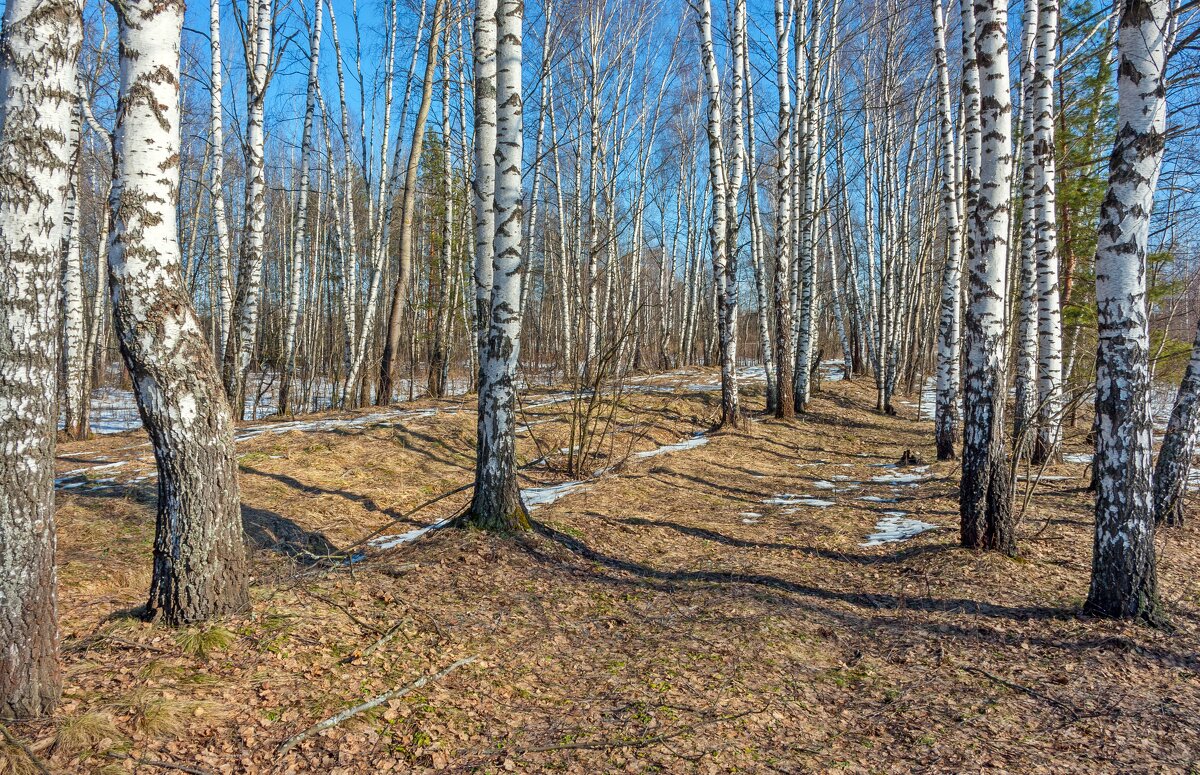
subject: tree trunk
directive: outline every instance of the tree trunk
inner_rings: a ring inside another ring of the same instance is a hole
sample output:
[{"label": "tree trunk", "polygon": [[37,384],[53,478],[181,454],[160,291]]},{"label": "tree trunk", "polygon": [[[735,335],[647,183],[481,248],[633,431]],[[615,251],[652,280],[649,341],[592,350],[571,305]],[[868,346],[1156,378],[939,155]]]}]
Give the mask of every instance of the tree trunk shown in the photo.
[{"label": "tree trunk", "polygon": [[1095,268],[1098,334],[1095,463],[1097,487],[1092,575],[1086,610],[1102,616],[1153,619],[1158,615],[1151,481],[1151,423],[1148,398],[1150,384],[1146,270],[1148,230],[1165,141],[1166,120],[1165,77],[1168,0],[1125,0],[1120,7],[1117,131],[1110,160],[1107,194],[1101,208]]},{"label": "tree trunk", "polygon": [[1011,112],[1007,36],[1007,0],[974,0],[975,50],[979,69],[981,154],[979,169],[979,193],[972,215],[974,238],[971,245],[969,299],[965,320],[966,347],[964,435],[960,505],[962,546],[974,549],[989,549],[1015,555],[1016,547],[1011,508],[1011,486],[1004,418],[1006,394],[1004,339],[1007,261],[1009,253],[1011,156]]},{"label": "tree trunk", "polygon": [[430,109],[440,32],[445,15],[446,0],[436,0],[428,47],[421,97],[411,142],[403,189],[398,254],[398,269],[390,303],[387,329],[380,368],[380,382],[375,404],[385,405],[391,402],[400,343],[402,315],[411,272],[415,205],[417,198],[417,184],[426,126]]},{"label": "tree trunk", "polygon": [[213,355],[207,345],[183,283],[176,224],[179,183],[179,52],[184,4],[138,0],[120,6],[121,81],[114,148],[113,237],[109,259],[115,323],[122,353],[133,382],[141,417],[152,442],[158,469],[158,503],[152,584],[147,608],[150,615],[176,625],[244,609],[248,605],[247,572],[239,507],[237,471],[230,412]]},{"label": "tree trunk", "polygon": [[0,43],[0,171],[4,183],[0,188],[0,399],[0,619],[0,717],[25,718],[46,715],[55,709],[61,693],[62,675],[57,659],[58,641],[55,558],[54,470],[61,315],[59,301],[64,212],[72,166],[71,129],[76,99],[76,63],[82,43],[81,5],[73,0],[10,0],[5,8]]},{"label": "tree trunk", "polygon": [[942,0],[932,0],[934,32],[934,55],[938,76],[938,116],[941,145],[942,199],[946,236],[946,254],[941,286],[941,301],[938,332],[935,425],[937,456],[940,461],[954,459],[959,435],[960,410],[961,310],[961,277],[962,243],[956,160],[955,135],[951,103]]},{"label": "tree trunk", "polygon": [[[485,113],[476,117],[495,126],[495,186],[493,191],[495,228],[492,244],[494,253],[486,348],[480,355],[479,428],[475,488],[467,520],[474,527],[501,532],[530,529],[529,514],[522,500],[516,476],[515,435],[516,413],[515,375],[519,358],[521,319],[520,303],[523,217],[522,166],[523,123],[521,81],[523,0],[502,0],[497,8],[488,0],[477,0],[476,67],[492,58],[496,64],[494,83],[482,82],[482,93],[494,93],[495,104],[483,106]],[[487,30],[489,15],[494,13],[496,34],[494,50]],[[482,127],[476,125],[476,137],[480,136]],[[488,67],[480,68],[486,79]]]},{"label": "tree trunk", "polygon": [[790,137],[791,113],[790,77],[788,71],[788,17],[783,0],[775,0],[775,21],[777,60],[777,80],[779,91],[779,112],[776,151],[778,163],[776,217],[776,256],[774,278],[776,395],[775,416],[781,419],[793,418],[795,410],[793,376],[794,351],[791,337],[792,321],[789,293],[790,284],[792,185],[793,172],[791,161]]},{"label": "tree trunk", "polygon": [[1184,496],[1195,448],[1198,422],[1200,418],[1200,325],[1198,327],[1192,353],[1177,395],[1158,457],[1153,477],[1155,521],[1158,525],[1182,526],[1184,519]]}]

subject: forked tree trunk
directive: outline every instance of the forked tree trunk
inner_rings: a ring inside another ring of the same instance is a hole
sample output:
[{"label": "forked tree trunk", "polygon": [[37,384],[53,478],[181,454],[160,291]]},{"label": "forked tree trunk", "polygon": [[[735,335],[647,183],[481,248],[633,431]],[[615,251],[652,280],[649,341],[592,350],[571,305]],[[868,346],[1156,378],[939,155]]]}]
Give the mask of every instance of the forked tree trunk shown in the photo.
[{"label": "forked tree trunk", "polygon": [[115,325],[122,354],[132,379],[141,417],[152,442],[158,470],[158,501],[152,584],[147,608],[150,616],[177,625],[244,609],[248,604],[247,577],[231,416],[217,367],[190,302],[182,277],[176,222],[179,186],[180,112],[179,57],[184,3],[134,0],[119,6],[121,75],[113,159],[113,235],[109,261]]},{"label": "forked tree trunk", "polygon": [[[520,347],[521,312],[520,308],[523,216],[522,167],[523,125],[521,79],[523,0],[503,0],[495,10],[496,32],[494,93],[496,100],[492,117],[496,134],[494,206],[495,210],[494,255],[486,350],[480,353],[479,435],[475,488],[468,514],[468,523],[483,529],[502,532],[530,529],[529,517],[517,482],[515,444],[516,408],[515,379]],[[488,38],[477,38],[477,62],[488,59]],[[477,24],[491,11],[489,0],[481,0],[476,4]]]},{"label": "forked tree trunk", "polygon": [[965,325],[966,363],[964,401],[964,435],[960,505],[962,546],[974,549],[988,549],[1013,554],[1016,550],[1011,510],[1011,486],[1004,418],[1006,394],[1004,338],[1007,261],[1009,253],[1011,156],[1011,112],[1007,35],[1007,0],[974,0],[975,46],[980,85],[979,127],[982,139],[978,197],[972,214],[974,236],[969,263],[969,297]]},{"label": "forked tree trunk", "polygon": [[0,219],[0,395],[0,657],[0,717],[25,718],[50,714],[60,698],[63,677],[57,660],[58,638],[55,561],[54,476],[57,383],[61,320],[59,302],[64,207],[72,164],[70,138],[76,88],[76,62],[81,48],[81,5],[73,0],[9,0],[4,12],[0,46]]},{"label": "forked tree trunk", "polygon": [[1148,397],[1150,382],[1146,266],[1148,230],[1165,141],[1166,119],[1165,76],[1168,0],[1125,0],[1120,6],[1117,131],[1110,160],[1108,190],[1101,207],[1095,270],[1098,332],[1095,464],[1097,486],[1092,574],[1086,610],[1103,616],[1154,619],[1157,613],[1153,502],[1151,488],[1151,422]]}]

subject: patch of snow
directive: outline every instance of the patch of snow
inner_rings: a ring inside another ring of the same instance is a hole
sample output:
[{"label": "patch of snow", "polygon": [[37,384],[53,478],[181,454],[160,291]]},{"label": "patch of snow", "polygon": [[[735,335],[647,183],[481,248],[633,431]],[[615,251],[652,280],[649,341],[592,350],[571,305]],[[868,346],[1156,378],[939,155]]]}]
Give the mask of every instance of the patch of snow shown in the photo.
[{"label": "patch of snow", "polygon": [[413,541],[428,533],[445,526],[453,520],[453,516],[433,524],[398,534],[380,536],[370,540],[368,544],[373,547],[382,550],[390,549]]},{"label": "patch of snow", "polygon": [[918,473],[895,473],[875,477],[871,479],[872,482],[888,484],[915,484],[926,481],[927,478]]},{"label": "patch of snow", "polygon": [[898,501],[898,499],[872,495],[858,497],[857,500],[869,502],[884,503],[894,503]]},{"label": "patch of snow", "polygon": [[538,507],[551,504],[570,493],[585,487],[587,483],[582,481],[568,481],[559,484],[542,487],[528,488],[522,490],[522,497],[527,508],[531,510]]},{"label": "patch of snow", "polygon": [[666,445],[651,450],[635,453],[634,458],[643,459],[654,457],[663,454],[695,448],[707,444],[708,440],[707,436],[702,433],[698,432],[690,438],[680,442]]},{"label": "patch of snow", "polygon": [[885,512],[886,516],[876,522],[875,532],[868,536],[866,541],[860,545],[865,547],[878,546],[886,543],[897,542],[909,539],[928,531],[937,529],[938,526],[907,517],[904,512]]}]

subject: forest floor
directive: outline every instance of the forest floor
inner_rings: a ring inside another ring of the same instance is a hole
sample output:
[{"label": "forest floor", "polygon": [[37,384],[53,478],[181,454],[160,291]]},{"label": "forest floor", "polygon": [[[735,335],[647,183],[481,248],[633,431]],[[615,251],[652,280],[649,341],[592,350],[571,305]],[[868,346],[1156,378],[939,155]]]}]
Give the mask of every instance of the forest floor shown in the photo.
[{"label": "forest floor", "polygon": [[[751,414],[743,429],[707,434],[718,410],[715,373],[697,370],[633,381],[613,408],[613,428],[601,477],[560,488],[571,401],[540,389],[526,394],[520,446],[538,530],[523,537],[500,537],[450,528],[406,540],[387,538],[450,518],[470,497],[465,490],[410,511],[472,480],[474,424],[472,398],[240,426],[241,487],[253,569],[252,611],[213,625],[173,630],[134,617],[148,590],[155,496],[152,456],[139,431],[59,446],[59,579],[66,684],[62,706],[52,719],[8,727],[30,749],[0,748],[0,772],[31,770],[30,755],[55,772],[307,772],[340,773],[451,771],[503,772],[1191,772],[1200,764],[1200,539],[1197,523],[1159,535],[1159,579],[1172,629],[1106,622],[1082,616],[1093,539],[1085,463],[1069,462],[1046,470],[1023,511],[1018,559],[958,549],[955,462],[895,467],[905,449],[932,461],[932,424],[916,418],[915,398],[892,418],[875,413],[869,382],[827,382],[806,417],[785,423]],[[476,661],[278,753],[279,744],[321,720],[471,656]],[[919,530],[905,541],[869,541],[878,527]],[[1082,425],[1068,435],[1069,460],[1086,459]],[[747,408],[762,409],[762,382],[747,383]]]}]

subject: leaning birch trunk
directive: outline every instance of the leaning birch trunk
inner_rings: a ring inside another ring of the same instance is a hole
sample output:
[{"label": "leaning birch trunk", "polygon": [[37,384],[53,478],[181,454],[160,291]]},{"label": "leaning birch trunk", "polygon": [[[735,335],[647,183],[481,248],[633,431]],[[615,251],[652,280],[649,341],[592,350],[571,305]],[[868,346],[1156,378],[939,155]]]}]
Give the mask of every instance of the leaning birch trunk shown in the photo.
[{"label": "leaning birch trunk", "polygon": [[54,481],[57,376],[60,337],[59,264],[62,247],[64,206],[72,167],[70,137],[76,87],[76,64],[82,41],[81,5],[73,0],[10,0],[5,8],[0,43],[0,175],[0,264],[4,269],[4,282],[0,283],[0,461],[0,643],[0,717],[25,718],[49,714],[61,695],[62,675],[57,659],[58,641],[55,558]]},{"label": "leaning birch trunk", "polygon": [[775,416],[782,419],[793,418],[795,411],[792,368],[794,359],[791,334],[792,320],[789,293],[790,284],[792,184],[793,171],[791,161],[790,138],[791,112],[790,77],[788,71],[788,20],[784,0],[775,0],[775,21],[777,60],[777,80],[779,91],[779,112],[776,151],[778,161],[776,219],[776,254],[774,278],[776,395]]},{"label": "leaning birch trunk", "polygon": [[256,341],[263,266],[266,216],[264,151],[265,147],[264,120],[265,100],[272,49],[272,0],[253,0],[252,11],[248,14],[247,45],[247,106],[245,154],[245,232],[242,238],[237,282],[233,306],[233,317],[228,334],[223,367],[224,386],[236,418],[241,418],[245,408],[245,383]]},{"label": "leaning birch trunk", "polygon": [[1184,506],[1183,499],[1189,476],[1196,443],[1197,427],[1200,422],[1200,326],[1198,326],[1191,356],[1178,392],[1157,461],[1153,477],[1155,521],[1158,525],[1182,526],[1184,519]]},{"label": "leaning birch trunk", "polygon": [[952,112],[942,0],[932,0],[934,36],[934,55],[938,81],[938,121],[941,143],[941,172],[943,217],[946,233],[946,254],[941,286],[941,300],[937,347],[937,366],[935,428],[937,456],[939,460],[953,460],[958,441],[961,399],[960,395],[962,243],[959,211],[954,121]]},{"label": "leaning birch trunk", "polygon": [[113,232],[109,259],[114,318],[121,351],[132,379],[140,414],[154,448],[158,472],[158,501],[152,584],[147,609],[150,616],[177,625],[244,609],[249,602],[231,416],[218,371],[183,284],[176,224],[179,185],[180,117],[179,55],[184,3],[138,0],[119,5],[121,74],[113,158]]},{"label": "leaning birch trunk", "polygon": [[[726,176],[722,136],[721,91],[718,71],[713,47],[710,0],[701,0],[698,22],[708,97],[708,111],[709,175],[712,194],[711,206],[710,241],[717,308],[717,323],[719,339],[719,354],[722,378],[722,404],[720,424],[736,428],[740,422],[740,411],[736,373],[736,322],[737,314],[735,277],[730,277],[728,247],[728,217],[727,203],[730,193],[730,186]],[[740,92],[740,81],[736,86]]]},{"label": "leaning birch trunk", "polygon": [[1040,0],[1036,50],[1037,58],[1034,71],[1033,138],[1033,185],[1036,204],[1036,224],[1035,233],[1038,346],[1037,379],[1038,417],[1032,460],[1034,464],[1058,460],[1061,454],[1061,440],[1063,372],[1062,338],[1057,244],[1054,81],[1057,65],[1059,11],[1057,0]]},{"label": "leaning birch trunk", "polygon": [[1095,268],[1098,334],[1095,463],[1097,487],[1092,575],[1086,610],[1103,616],[1154,619],[1157,612],[1153,501],[1151,487],[1151,421],[1149,409],[1149,326],[1147,308],[1146,264],[1149,223],[1162,160],[1166,126],[1165,70],[1168,0],[1125,0],[1120,8],[1117,131],[1110,160],[1107,194],[1101,208]]},{"label": "leaning birch trunk", "polygon": [[[530,529],[529,516],[518,487],[515,442],[516,410],[515,376],[519,357],[521,320],[520,308],[523,216],[522,165],[523,126],[521,80],[523,0],[503,0],[495,11],[497,44],[493,54],[496,64],[494,87],[496,111],[492,116],[496,134],[494,208],[495,227],[492,286],[486,351],[480,353],[479,435],[475,488],[467,519],[470,525],[489,530],[503,532]],[[490,9],[488,0],[477,2],[477,24]],[[487,59],[488,51],[477,52],[477,59]]]},{"label": "leaning birch trunk", "polygon": [[960,505],[962,545],[968,548],[995,550],[1011,554],[1016,550],[1011,508],[1011,487],[1004,419],[1006,393],[1004,339],[1012,161],[1011,140],[1011,112],[1007,36],[1007,0],[974,0],[974,15],[978,26],[975,45],[980,81],[980,129],[982,140],[978,198],[971,214],[974,226],[969,267],[969,298],[965,322],[965,350],[964,437]]},{"label": "leaning birch trunk", "polygon": [[68,187],[63,212],[63,237],[61,274],[63,318],[62,325],[61,380],[62,410],[65,436],[70,439],[88,438],[87,415],[88,396],[85,376],[86,368],[85,353],[86,337],[84,313],[83,269],[82,263],[79,182],[81,153],[82,97],[81,92],[73,107],[70,134],[68,140],[72,149]]},{"label": "leaning birch trunk", "polygon": [[313,24],[310,41],[310,56],[306,105],[300,148],[300,168],[298,186],[297,216],[292,237],[291,256],[292,273],[288,296],[284,337],[284,368],[281,380],[277,410],[280,415],[290,414],[291,390],[295,375],[296,357],[296,337],[301,297],[304,258],[309,254],[307,233],[309,213],[309,171],[316,98],[319,87],[318,72],[323,14],[322,9],[322,0],[315,0]]},{"label": "leaning birch trunk", "polygon": [[436,0],[432,25],[428,41],[426,65],[422,85],[421,100],[418,109],[405,174],[402,201],[398,253],[398,268],[390,302],[386,335],[380,365],[380,381],[375,404],[384,405],[390,403],[393,395],[396,365],[400,354],[401,319],[412,268],[414,220],[417,196],[417,185],[426,127],[431,104],[441,26],[445,17],[446,0]]}]

